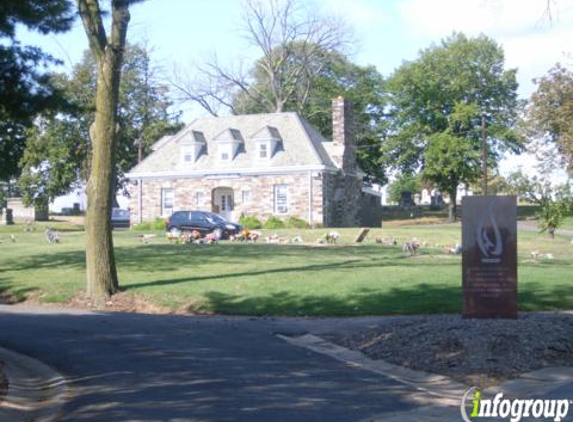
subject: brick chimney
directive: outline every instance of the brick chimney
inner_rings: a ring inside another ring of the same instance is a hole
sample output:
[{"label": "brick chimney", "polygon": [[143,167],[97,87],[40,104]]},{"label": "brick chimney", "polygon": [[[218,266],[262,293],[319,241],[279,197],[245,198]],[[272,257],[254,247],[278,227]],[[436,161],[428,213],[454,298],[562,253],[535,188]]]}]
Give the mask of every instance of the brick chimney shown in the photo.
[{"label": "brick chimney", "polygon": [[340,96],[332,100],[332,141],[338,153],[334,157],[344,172],[352,174],[356,173],[356,145],[354,135],[354,131],[350,103]]}]

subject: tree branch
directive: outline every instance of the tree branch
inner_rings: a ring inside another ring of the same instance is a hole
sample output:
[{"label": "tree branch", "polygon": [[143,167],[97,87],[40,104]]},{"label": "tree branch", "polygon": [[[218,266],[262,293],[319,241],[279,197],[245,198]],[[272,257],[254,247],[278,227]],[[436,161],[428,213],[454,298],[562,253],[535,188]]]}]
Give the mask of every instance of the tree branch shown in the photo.
[{"label": "tree branch", "polygon": [[101,17],[101,13],[98,0],[77,0],[77,4],[80,16],[86,32],[91,49],[98,62],[103,55],[107,44],[107,38]]}]

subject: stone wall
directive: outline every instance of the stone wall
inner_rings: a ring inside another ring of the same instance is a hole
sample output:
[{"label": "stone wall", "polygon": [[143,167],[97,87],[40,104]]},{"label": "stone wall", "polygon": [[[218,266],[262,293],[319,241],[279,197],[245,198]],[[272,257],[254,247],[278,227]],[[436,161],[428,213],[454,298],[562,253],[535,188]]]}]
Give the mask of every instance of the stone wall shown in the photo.
[{"label": "stone wall", "polygon": [[[130,205],[132,224],[142,221],[149,221],[161,216],[161,190],[165,188],[172,188],[174,192],[174,204],[173,211],[188,210],[216,211],[213,207],[213,190],[222,187],[233,189],[234,204],[233,219],[237,221],[242,213],[256,216],[264,220],[273,214],[283,218],[290,216],[297,216],[309,222],[309,172],[289,175],[255,176],[244,177],[237,179],[216,178],[210,179],[149,180],[143,180],[142,185],[142,215],[140,221],[139,210],[139,186],[133,183],[129,186],[130,196]],[[312,212],[312,222],[324,225],[323,214],[323,189],[322,176],[315,174],[311,174],[313,195]],[[274,213],[274,188],[276,184],[287,184],[288,213],[282,215]],[[249,202],[243,202],[243,191],[249,191]],[[202,201],[197,202],[199,192]]]},{"label": "stone wall", "polygon": [[34,221],[48,221],[48,211],[47,206],[31,206],[29,207],[24,205],[21,198],[7,198],[7,208],[12,210],[13,221],[17,223],[19,222]]},{"label": "stone wall", "polygon": [[327,175],[325,183],[326,188],[325,203],[327,210],[325,221],[327,226],[338,227],[352,227],[361,225],[359,218],[359,212],[361,204],[361,198],[362,180],[352,175],[346,175],[339,173],[335,175]]}]

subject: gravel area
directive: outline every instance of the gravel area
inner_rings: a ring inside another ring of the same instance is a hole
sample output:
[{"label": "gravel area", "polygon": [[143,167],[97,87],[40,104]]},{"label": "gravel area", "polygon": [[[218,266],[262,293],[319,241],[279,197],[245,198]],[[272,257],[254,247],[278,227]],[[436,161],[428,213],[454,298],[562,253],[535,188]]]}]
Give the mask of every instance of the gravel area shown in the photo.
[{"label": "gravel area", "polygon": [[0,361],[0,404],[3,400],[3,399],[7,392],[8,386],[8,381],[3,372],[3,368],[4,364],[3,361]]},{"label": "gravel area", "polygon": [[523,373],[546,367],[557,366],[573,366],[573,314],[563,314],[532,313],[520,315],[518,320],[465,320],[458,316],[415,317],[407,320],[388,323],[366,331],[347,335],[334,334],[327,336],[329,340],[355,350],[359,350],[373,359],[381,359],[394,364],[448,376],[465,383],[485,387],[516,377]]}]

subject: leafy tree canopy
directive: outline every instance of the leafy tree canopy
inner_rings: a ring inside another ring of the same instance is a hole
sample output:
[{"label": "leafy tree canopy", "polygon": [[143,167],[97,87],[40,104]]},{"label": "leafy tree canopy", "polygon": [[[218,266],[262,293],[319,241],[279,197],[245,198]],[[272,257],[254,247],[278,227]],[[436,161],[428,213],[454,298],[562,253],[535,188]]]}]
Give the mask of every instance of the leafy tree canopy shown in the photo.
[{"label": "leafy tree canopy", "polygon": [[[557,63],[545,76],[535,80],[538,86],[536,91],[532,95],[527,109],[528,127],[531,135],[556,147],[563,160],[562,164],[567,167],[569,172],[573,174],[573,72]],[[549,162],[555,162],[554,157],[547,157]]]},{"label": "leafy tree canopy", "polygon": [[[315,62],[307,65],[315,69],[305,83],[293,88],[293,93],[284,105],[284,111],[298,111],[321,133],[327,137],[332,136],[332,99],[341,95],[350,101],[357,145],[358,163],[369,177],[371,182],[385,183],[386,177],[380,165],[380,142],[384,126],[385,85],[382,77],[374,66],[360,66],[353,63],[343,54],[336,52],[323,50],[321,54],[315,56]],[[253,83],[248,92],[239,91],[233,101],[233,111],[238,114],[273,112],[272,107],[258,97],[269,95],[265,92],[273,88],[268,76],[256,62],[252,71]],[[290,62],[293,66],[300,66],[295,62],[305,60],[304,56],[296,54],[298,44],[291,45]]]},{"label": "leafy tree canopy", "polygon": [[[505,151],[522,152],[522,142],[515,129],[518,108],[516,70],[504,70],[504,56],[502,48],[486,36],[469,38],[462,34],[455,34],[438,44],[421,52],[417,60],[403,64],[388,80],[389,102],[389,123],[388,136],[382,145],[382,164],[387,168],[408,172],[421,170],[426,179],[434,182],[454,199],[457,185],[474,181],[479,175],[479,161],[476,156],[481,144],[481,124],[483,116],[487,128],[488,166],[494,168]],[[455,200],[451,200],[452,206],[455,207]]]},{"label": "leafy tree canopy", "polygon": [[[45,201],[66,193],[73,188],[76,183],[86,180],[90,165],[91,142],[89,132],[94,119],[95,105],[95,89],[97,74],[95,61],[90,51],[86,51],[82,61],[75,66],[71,75],[56,74],[52,75],[53,83],[63,91],[72,105],[65,113],[53,113],[45,114],[38,125],[29,130],[26,149],[21,164],[23,171],[19,182],[27,201]],[[152,65],[150,54],[146,46],[128,45],[125,52],[119,91],[118,117],[119,127],[116,157],[115,179],[116,189],[122,189],[124,182],[123,174],[137,164],[138,156],[137,142],[141,141],[143,155],[150,153],[150,146],[163,135],[177,131],[180,127],[177,115],[172,115],[169,111],[170,103],[166,86],[159,82],[156,72]]]},{"label": "leafy tree canopy", "polygon": [[388,189],[388,198],[390,202],[395,203],[400,203],[402,198],[402,192],[408,191],[414,194],[420,192],[422,188],[422,183],[421,178],[419,174],[400,173],[393,182],[389,184]]},{"label": "leafy tree canopy", "polygon": [[74,19],[73,6],[68,0],[3,0],[0,4],[0,173],[0,180],[8,180],[18,174],[18,163],[24,151],[24,135],[26,128],[31,126],[34,118],[39,112],[60,106],[63,100],[51,83],[45,69],[51,63],[56,63],[55,59],[44,53],[37,47],[21,45],[15,38],[16,26],[20,24],[43,34],[62,32],[70,29]]}]

